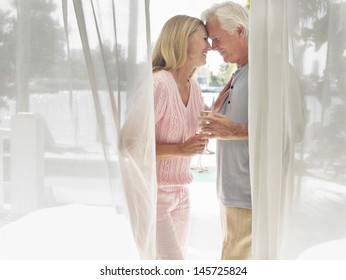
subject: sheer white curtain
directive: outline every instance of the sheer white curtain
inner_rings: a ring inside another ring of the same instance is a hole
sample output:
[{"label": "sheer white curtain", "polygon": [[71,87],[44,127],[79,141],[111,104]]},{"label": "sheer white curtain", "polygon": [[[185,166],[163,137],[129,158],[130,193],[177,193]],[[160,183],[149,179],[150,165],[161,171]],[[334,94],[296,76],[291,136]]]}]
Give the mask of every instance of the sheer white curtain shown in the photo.
[{"label": "sheer white curtain", "polygon": [[0,10],[0,120],[0,182],[0,259],[139,259],[155,259],[155,204],[156,192],[155,177],[154,132],[150,54],[151,48],[149,17],[149,1],[125,0],[21,0],[17,1],[3,1]]},{"label": "sheer white curtain", "polygon": [[[255,259],[332,258],[345,258],[346,222],[345,218],[346,210],[346,82],[346,1],[336,0],[259,0],[251,2],[250,15],[250,90],[249,119],[251,174],[253,193],[253,247]],[[310,255],[306,252],[315,252]]]}]

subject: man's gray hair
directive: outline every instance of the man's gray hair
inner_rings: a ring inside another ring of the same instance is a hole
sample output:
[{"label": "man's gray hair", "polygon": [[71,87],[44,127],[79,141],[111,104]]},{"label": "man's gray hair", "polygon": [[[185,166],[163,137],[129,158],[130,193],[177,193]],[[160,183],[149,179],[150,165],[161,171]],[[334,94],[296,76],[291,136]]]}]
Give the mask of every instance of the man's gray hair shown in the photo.
[{"label": "man's gray hair", "polygon": [[206,23],[210,17],[215,15],[218,19],[222,27],[231,34],[239,27],[243,28],[247,39],[248,38],[249,30],[249,20],[248,9],[236,3],[229,1],[221,3],[213,4],[210,8],[204,11],[201,15],[201,19]]}]

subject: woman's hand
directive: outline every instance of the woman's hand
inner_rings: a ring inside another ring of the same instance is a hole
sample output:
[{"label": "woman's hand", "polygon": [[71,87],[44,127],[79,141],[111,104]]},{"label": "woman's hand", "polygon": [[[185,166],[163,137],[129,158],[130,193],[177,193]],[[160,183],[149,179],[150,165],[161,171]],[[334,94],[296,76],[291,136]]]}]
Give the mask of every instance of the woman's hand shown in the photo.
[{"label": "woman's hand", "polygon": [[203,150],[208,140],[208,136],[204,134],[196,134],[183,143],[179,144],[156,144],[156,159],[164,159],[180,157],[190,157]]},{"label": "woman's hand", "polygon": [[185,142],[180,145],[181,155],[184,156],[192,156],[199,152],[203,150],[206,144],[208,137],[207,135],[203,134],[196,134],[190,138]]}]

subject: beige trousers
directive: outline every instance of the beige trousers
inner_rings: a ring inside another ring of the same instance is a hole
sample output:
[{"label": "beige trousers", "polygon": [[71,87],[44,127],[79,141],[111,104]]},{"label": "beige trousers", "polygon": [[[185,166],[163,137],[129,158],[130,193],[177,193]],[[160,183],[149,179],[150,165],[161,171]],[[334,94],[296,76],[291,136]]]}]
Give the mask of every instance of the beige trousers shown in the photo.
[{"label": "beige trousers", "polygon": [[232,208],[221,205],[221,211],[220,215],[221,221],[222,247],[222,251],[221,260],[246,260],[252,258],[252,210],[244,208]]}]

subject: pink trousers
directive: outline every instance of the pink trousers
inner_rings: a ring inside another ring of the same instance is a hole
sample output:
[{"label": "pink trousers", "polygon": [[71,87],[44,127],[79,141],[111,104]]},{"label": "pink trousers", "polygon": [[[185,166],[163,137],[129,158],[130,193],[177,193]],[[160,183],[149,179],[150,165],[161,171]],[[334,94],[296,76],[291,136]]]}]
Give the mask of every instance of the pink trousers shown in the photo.
[{"label": "pink trousers", "polygon": [[159,185],[157,199],[157,234],[156,238],[157,252],[157,260],[174,260],[185,259],[187,249],[190,225],[190,205],[188,188],[185,186],[164,186],[162,189]]}]

